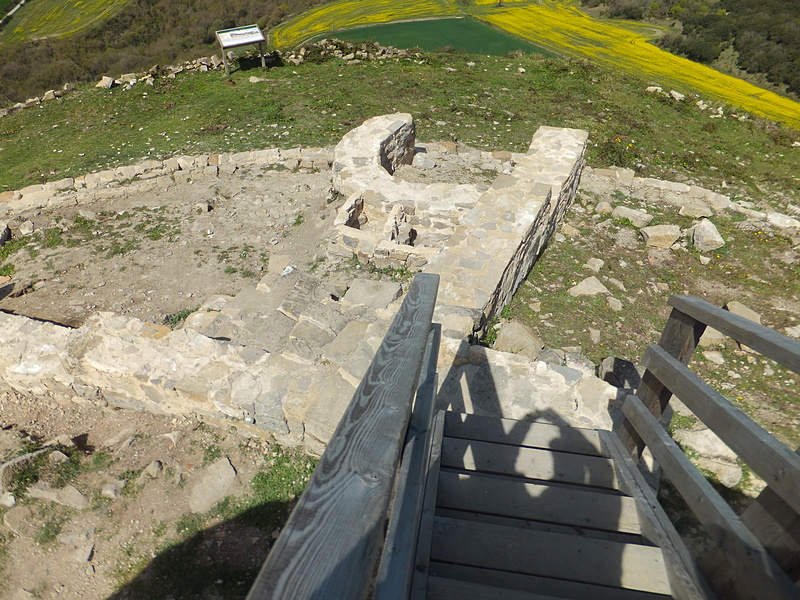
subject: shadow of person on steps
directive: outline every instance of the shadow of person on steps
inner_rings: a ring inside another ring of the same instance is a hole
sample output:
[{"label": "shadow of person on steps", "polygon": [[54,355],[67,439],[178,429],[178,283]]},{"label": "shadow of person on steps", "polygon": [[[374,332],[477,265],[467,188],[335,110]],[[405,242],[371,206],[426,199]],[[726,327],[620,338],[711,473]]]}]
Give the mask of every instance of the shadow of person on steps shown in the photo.
[{"label": "shadow of person on steps", "polygon": [[[441,467],[429,575],[429,598],[444,598],[453,587],[476,597],[499,597],[514,592],[516,597],[581,598],[626,600],[664,598],[663,576],[650,561],[653,548],[644,545],[633,500],[618,491],[615,469],[607,454],[600,431],[570,426],[569,415],[560,414],[545,396],[530,399],[534,408],[521,420],[503,419],[511,407],[501,399],[490,362],[452,366],[440,388],[437,407],[447,410],[441,453]],[[468,347],[459,349],[462,356],[470,354]]]}]

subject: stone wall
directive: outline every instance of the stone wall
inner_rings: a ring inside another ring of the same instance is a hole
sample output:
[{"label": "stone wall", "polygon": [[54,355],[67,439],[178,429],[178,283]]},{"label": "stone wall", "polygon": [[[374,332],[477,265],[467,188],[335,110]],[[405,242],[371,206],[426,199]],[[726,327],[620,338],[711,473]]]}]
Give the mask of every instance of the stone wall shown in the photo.
[{"label": "stone wall", "polygon": [[[355,238],[358,256],[382,266],[403,266],[441,274],[441,282],[435,320],[444,326],[439,365],[446,389],[474,388],[469,400],[480,403],[472,376],[493,368],[497,381],[520,373],[520,382],[499,384],[495,412],[516,417],[532,411],[533,384],[551,390],[555,411],[579,424],[604,423],[610,391],[591,376],[565,367],[558,369],[492,351],[476,349],[468,343],[511,298],[572,201],[583,164],[586,132],[542,127],[534,137],[527,154],[514,155],[489,189],[481,193],[476,185],[408,183],[393,176],[394,169],[415,159],[414,125],[409,114],[374,118],[346,136],[332,154],[324,149],[286,151],[276,150],[153,161],[17,191],[2,199],[16,207],[41,207],[117,193],[125,180],[165,177],[212,177],[253,162],[322,168],[333,163],[333,185],[346,199],[331,233],[330,254],[350,258],[354,253],[347,238]],[[0,357],[1,386],[21,392],[46,395],[63,402],[92,402],[163,413],[191,413],[225,421],[252,435],[274,435],[284,443],[302,443],[312,451],[321,452],[371,360],[401,302],[400,284],[355,280],[341,299],[313,276],[295,270],[245,288],[235,297],[212,297],[177,330],[110,313],[97,313],[77,330],[0,313],[0,342],[7,350]],[[406,226],[413,223],[419,229],[414,240]]]},{"label": "stone wall", "polygon": [[162,160],[149,160],[133,165],[122,166],[73,178],[67,178],[53,182],[31,185],[19,190],[0,192],[0,216],[11,211],[22,211],[30,209],[49,208],[65,204],[80,204],[112,197],[125,191],[132,183],[142,183],[164,177],[180,181],[193,180],[201,178],[214,178],[222,174],[230,174],[245,166],[277,166],[290,170],[298,168],[315,168],[323,170],[330,168],[333,158],[333,150],[329,148],[304,148],[286,149],[275,148],[235,153],[215,153],[192,156],[180,156]]}]

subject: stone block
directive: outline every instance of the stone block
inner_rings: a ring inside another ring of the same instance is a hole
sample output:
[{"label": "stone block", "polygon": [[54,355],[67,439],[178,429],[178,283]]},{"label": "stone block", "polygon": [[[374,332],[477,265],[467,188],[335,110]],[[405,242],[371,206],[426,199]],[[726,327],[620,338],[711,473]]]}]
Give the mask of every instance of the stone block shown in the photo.
[{"label": "stone block", "polygon": [[544,346],[544,344],[541,339],[531,328],[524,324],[516,321],[504,322],[493,346],[495,350],[520,354],[532,360],[536,360]]},{"label": "stone block", "polygon": [[620,219],[628,219],[635,227],[640,228],[647,226],[653,218],[653,216],[643,211],[622,206],[618,206],[612,210],[612,217]]},{"label": "stone block", "polygon": [[316,440],[324,447],[330,440],[344,413],[353,397],[356,388],[338,374],[332,374],[316,382],[309,391],[309,395],[313,400],[306,411],[304,423],[306,435]]},{"label": "stone block", "polygon": [[681,234],[680,226],[674,225],[657,225],[642,228],[640,231],[646,245],[659,248],[669,248],[677,241]]}]

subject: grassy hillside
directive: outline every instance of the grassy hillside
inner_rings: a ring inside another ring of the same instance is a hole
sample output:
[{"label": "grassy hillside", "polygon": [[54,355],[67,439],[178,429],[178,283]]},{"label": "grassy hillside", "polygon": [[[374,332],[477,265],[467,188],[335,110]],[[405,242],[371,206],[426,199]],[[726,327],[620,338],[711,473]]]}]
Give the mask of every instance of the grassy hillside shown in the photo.
[{"label": "grassy hillside", "polygon": [[130,0],[77,0],[73,2],[62,0],[37,0],[26,3],[14,16],[13,21],[0,31],[0,46],[19,44],[29,40],[51,37],[65,37],[110,18],[122,9]]},{"label": "grassy hillside", "polygon": [[458,4],[437,0],[389,2],[385,0],[336,0],[313,9],[278,26],[271,32],[271,44],[278,48],[292,47],[310,38],[367,23],[381,23],[435,16],[469,15],[557,54],[589,59],[593,62],[644,77],[653,84],[676,88],[682,92],[695,92],[800,129],[800,104],[791,100],[705,66],[662,50],[649,42],[667,32],[662,28],[632,22],[597,19],[576,8],[571,2],[562,0],[518,0],[508,3],[485,0],[466,1]]},{"label": "grassy hillside", "polygon": [[0,191],[156,157],[258,148],[330,145],[367,117],[401,110],[415,115],[420,140],[456,139],[480,148],[525,151],[536,128],[541,125],[576,127],[590,131],[589,164],[600,166],[613,164],[632,168],[642,175],[692,181],[714,189],[761,197],[774,192],[800,198],[796,148],[791,147],[799,133],[752,119],[742,122],[734,118],[712,119],[689,99],[679,102],[646,92],[646,81],[583,61],[528,56],[510,57],[439,53],[398,62],[379,61],[346,66],[340,61],[269,70],[266,83],[249,83],[249,77],[261,69],[235,70],[229,79],[221,72],[197,73],[159,82],[155,87],[103,90],[87,86],[61,99],[0,118]]}]

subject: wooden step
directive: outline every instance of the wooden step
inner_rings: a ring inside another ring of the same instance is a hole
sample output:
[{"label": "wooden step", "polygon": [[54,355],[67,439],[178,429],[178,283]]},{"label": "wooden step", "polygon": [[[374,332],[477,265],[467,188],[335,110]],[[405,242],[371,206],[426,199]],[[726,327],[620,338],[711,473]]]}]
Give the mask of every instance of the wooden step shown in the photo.
[{"label": "wooden step", "polygon": [[507,517],[491,514],[457,510],[440,507],[436,509],[435,515],[459,520],[474,521],[490,524],[524,529],[532,531],[541,531],[575,535],[604,540],[610,540],[625,543],[652,545],[644,536],[605,530],[566,525],[549,522]]},{"label": "wooden step", "polygon": [[461,470],[521,476],[525,478],[584,485],[617,490],[616,474],[611,460],[604,457],[582,455],[572,453],[455,438],[445,437],[442,444],[442,466]]},{"label": "wooden step", "polygon": [[[436,562],[431,564],[430,569],[431,578],[439,581],[437,591],[448,582],[454,582],[458,589],[467,591],[459,597],[466,600],[474,598],[470,592],[472,586],[481,591],[488,589],[497,591],[497,598],[506,598],[499,594],[512,592],[541,594],[545,598],[554,598],[574,600],[668,600],[670,596],[639,591],[543,577]],[[448,598],[448,596],[429,596],[427,598]],[[516,600],[518,597],[508,596]],[[518,598],[525,599],[526,595]]]},{"label": "wooden step", "polygon": [[572,535],[526,530],[495,525],[437,517],[434,522],[430,560],[545,577],[660,594],[669,594],[670,590],[661,550],[655,547],[586,538]]},{"label": "wooden step", "polygon": [[528,482],[519,478],[500,477],[476,473],[461,473],[450,471],[441,471],[439,481],[437,506],[446,508],[569,525],[579,528],[591,528],[635,534],[640,534],[638,513],[633,498],[596,492],[590,488],[575,486],[556,486]]},{"label": "wooden step", "polygon": [[536,593],[496,587],[441,578],[433,577],[428,579],[427,600],[558,600],[563,600],[563,598]]},{"label": "wooden step", "polygon": [[565,427],[542,422],[521,421],[453,412],[446,412],[444,436],[505,444],[516,446],[548,449],[597,456],[607,456],[598,431],[574,427]]}]

